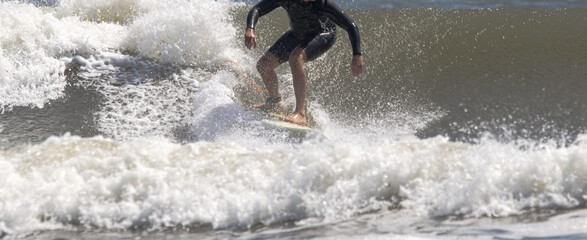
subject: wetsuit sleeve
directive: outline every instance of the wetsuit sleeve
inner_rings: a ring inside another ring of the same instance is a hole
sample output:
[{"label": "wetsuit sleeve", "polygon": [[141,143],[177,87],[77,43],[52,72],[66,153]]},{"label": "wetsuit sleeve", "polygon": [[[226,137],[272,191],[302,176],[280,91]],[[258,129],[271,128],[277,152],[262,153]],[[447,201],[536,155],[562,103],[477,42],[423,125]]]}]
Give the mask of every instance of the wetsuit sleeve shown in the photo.
[{"label": "wetsuit sleeve", "polygon": [[278,5],[279,0],[262,0],[252,8],[249,12],[247,18],[247,28],[251,28],[254,29],[257,22],[260,17],[272,11],[278,7],[279,7],[279,3]]},{"label": "wetsuit sleeve", "polygon": [[324,2],[324,7],[323,9],[326,16],[333,21],[342,28],[347,31],[351,44],[353,52],[353,55],[361,55],[360,42],[360,34],[359,29],[355,22],[335,4],[327,0],[323,0]]}]

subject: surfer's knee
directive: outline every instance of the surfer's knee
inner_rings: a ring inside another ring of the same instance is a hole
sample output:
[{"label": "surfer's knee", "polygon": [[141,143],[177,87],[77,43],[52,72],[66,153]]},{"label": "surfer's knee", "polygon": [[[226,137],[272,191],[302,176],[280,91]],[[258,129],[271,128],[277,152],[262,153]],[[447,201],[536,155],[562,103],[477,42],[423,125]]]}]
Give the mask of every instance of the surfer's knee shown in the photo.
[{"label": "surfer's knee", "polygon": [[267,66],[264,64],[265,62],[263,58],[262,58],[258,60],[256,65],[256,69],[260,72],[262,73],[266,71]]},{"label": "surfer's knee", "polygon": [[257,62],[256,67],[259,72],[265,72],[275,69],[278,64],[277,62],[277,65],[270,55],[266,54],[264,54]]},{"label": "surfer's knee", "polygon": [[290,65],[302,65],[305,60],[305,53],[303,49],[301,48],[295,48],[291,53],[289,57],[289,61]]}]

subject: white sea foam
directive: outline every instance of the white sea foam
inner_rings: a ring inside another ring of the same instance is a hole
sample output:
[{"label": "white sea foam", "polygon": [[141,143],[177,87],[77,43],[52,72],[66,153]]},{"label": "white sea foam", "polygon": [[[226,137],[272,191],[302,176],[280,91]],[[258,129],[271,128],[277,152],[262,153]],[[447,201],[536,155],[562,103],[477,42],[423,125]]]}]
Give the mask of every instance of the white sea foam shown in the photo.
[{"label": "white sea foam", "polygon": [[197,1],[186,2],[182,1],[152,10],[134,21],[131,27],[127,49],[138,51],[141,55],[167,62],[188,65],[216,64],[243,54],[233,48],[236,30],[230,23],[229,7],[225,1],[208,1],[204,3]]},{"label": "white sea foam", "polygon": [[65,63],[59,60],[60,56],[68,53],[87,54],[115,47],[121,39],[121,35],[124,31],[124,27],[105,23],[92,23],[81,21],[75,16],[70,17],[58,18],[49,10],[42,10],[32,5],[12,3],[2,3],[0,10],[0,56],[0,69],[4,72],[0,76],[0,106],[4,107],[29,105],[41,108],[47,101],[61,97],[66,83],[64,74]]},{"label": "white sea foam", "polygon": [[406,137],[396,141],[381,139],[362,143],[326,142],[285,147],[253,147],[233,142],[200,142],[183,145],[172,143],[164,139],[138,139],[128,142],[120,142],[97,137],[88,139],[71,136],[51,137],[44,143],[0,151],[1,176],[0,183],[0,230],[15,234],[34,230],[63,227],[61,223],[73,223],[110,229],[124,229],[134,226],[153,227],[199,224],[210,224],[216,228],[249,227],[257,223],[270,224],[293,220],[303,220],[298,224],[313,223],[312,219],[326,222],[346,219],[361,213],[387,209],[393,202],[401,204],[403,215],[425,220],[430,216],[460,215],[473,216],[508,216],[522,213],[527,208],[572,208],[584,203],[582,190],[587,186],[587,147],[583,141],[565,148],[545,147],[532,150],[520,150],[515,146],[488,140],[478,145],[450,142],[443,138],[421,139]]},{"label": "white sea foam", "polygon": [[[234,4],[227,1],[113,1],[71,1],[61,1],[58,6],[41,8],[28,4],[13,2],[0,4],[0,66],[0,105],[2,109],[14,106],[27,106],[43,107],[48,101],[61,97],[66,83],[64,73],[66,65],[76,57],[80,60],[84,59],[101,58],[113,52],[126,51],[136,52],[139,56],[153,59],[161,63],[191,65],[200,67],[219,64],[223,64],[227,60],[240,60],[244,54],[233,46],[236,29],[231,25],[229,11]],[[84,71],[92,74],[93,70],[102,71],[104,66],[86,65]]]},{"label": "white sea foam", "polygon": [[[97,89],[103,98],[101,109],[96,114],[96,127],[105,137],[83,138],[68,135],[50,138],[44,142],[0,150],[0,232],[15,236],[41,230],[83,227],[111,230],[145,227],[151,229],[206,224],[217,229],[251,227],[257,224],[276,224],[293,221],[302,226],[318,222],[331,223],[373,212],[398,214],[394,224],[409,228],[432,217],[457,215],[467,217],[518,215],[532,208],[558,209],[585,206],[584,190],[587,186],[587,143],[584,139],[565,147],[546,145],[525,149],[516,144],[484,139],[477,144],[455,143],[442,137],[419,139],[411,135],[427,123],[440,117],[442,113],[417,114],[391,110],[385,121],[370,119],[348,126],[331,118],[326,110],[317,104],[310,106],[317,127],[330,137],[326,139],[304,139],[300,144],[291,144],[288,137],[262,127],[234,96],[242,81],[234,73],[216,68],[229,59],[244,63],[248,56],[233,45],[236,30],[229,22],[227,6],[232,4],[221,1],[79,1],[69,0],[54,8],[39,9],[27,4],[3,4],[0,30],[0,67],[9,74],[0,76],[0,106],[34,105],[40,107],[49,100],[60,96],[66,83],[62,74],[67,64],[76,63],[80,68],[79,78],[99,81]],[[196,141],[181,145],[169,136],[178,123],[186,123]],[[283,92],[286,103],[292,104],[291,87]],[[254,67],[249,64],[242,66],[248,70]]]}]

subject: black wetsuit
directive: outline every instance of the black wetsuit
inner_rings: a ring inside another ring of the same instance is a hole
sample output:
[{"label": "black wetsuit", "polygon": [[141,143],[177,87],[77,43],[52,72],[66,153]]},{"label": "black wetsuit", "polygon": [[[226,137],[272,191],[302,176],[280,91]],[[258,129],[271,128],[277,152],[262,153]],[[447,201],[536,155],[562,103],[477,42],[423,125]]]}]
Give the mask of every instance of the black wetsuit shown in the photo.
[{"label": "black wetsuit", "polygon": [[314,60],[329,49],[334,43],[336,36],[336,25],[338,25],[347,31],[352,45],[353,55],[361,55],[360,46],[360,36],[358,26],[337,6],[329,0],[318,0],[311,2],[305,2],[302,0],[262,0],[250,10],[247,19],[247,28],[254,28],[259,18],[279,7],[283,7],[286,11],[290,19],[290,29],[280,37],[268,51],[273,54],[279,59],[279,64],[287,61],[291,52],[296,47],[301,47],[305,50],[308,61]]}]

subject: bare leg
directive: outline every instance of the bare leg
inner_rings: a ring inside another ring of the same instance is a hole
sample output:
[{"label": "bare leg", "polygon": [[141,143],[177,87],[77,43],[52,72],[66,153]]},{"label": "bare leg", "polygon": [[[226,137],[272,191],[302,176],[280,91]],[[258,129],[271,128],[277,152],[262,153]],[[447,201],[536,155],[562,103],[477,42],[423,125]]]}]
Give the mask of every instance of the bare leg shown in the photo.
[{"label": "bare leg", "polygon": [[[257,63],[256,67],[260,74],[267,89],[269,93],[269,97],[274,98],[280,97],[277,75],[276,76],[275,70],[279,65],[279,61],[273,53],[266,52],[260,59]],[[251,107],[260,109],[265,110],[273,110],[278,107],[279,107],[279,103],[268,103],[264,103],[251,106]]]},{"label": "bare leg", "polygon": [[306,81],[307,81],[303,65],[307,58],[306,53],[304,49],[297,46],[290,55],[289,62],[291,69],[293,77],[294,92],[296,99],[296,107],[293,113],[283,118],[284,120],[297,124],[304,126],[306,125],[305,108],[306,86]]}]

